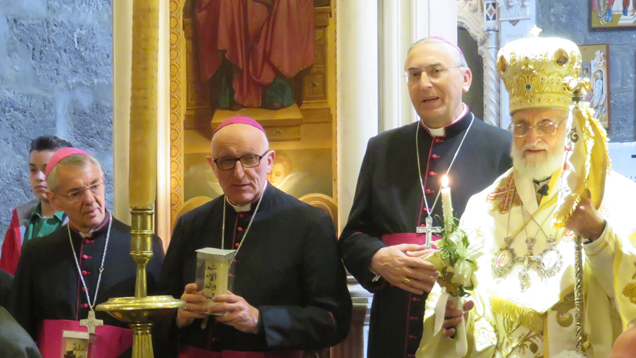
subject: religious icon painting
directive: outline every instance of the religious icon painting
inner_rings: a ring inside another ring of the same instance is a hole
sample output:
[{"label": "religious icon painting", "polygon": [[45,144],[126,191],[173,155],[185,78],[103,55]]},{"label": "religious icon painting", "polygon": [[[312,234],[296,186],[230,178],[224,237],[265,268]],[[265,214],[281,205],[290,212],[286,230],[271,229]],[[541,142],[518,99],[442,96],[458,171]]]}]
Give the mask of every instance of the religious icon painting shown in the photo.
[{"label": "religious icon painting", "polygon": [[578,45],[582,55],[582,65],[580,74],[580,78],[588,78],[590,82],[590,89],[584,100],[590,103],[590,107],[594,112],[594,116],[605,129],[610,129],[611,122],[610,119],[610,97],[609,50],[609,44],[590,44],[588,45]]},{"label": "religious icon painting", "polygon": [[610,0],[590,0],[590,13],[591,29],[606,29],[625,28],[636,27],[636,0],[624,0],[620,1]]},{"label": "religious icon painting", "polygon": [[238,115],[252,118],[262,125],[269,139],[270,149],[276,152],[268,180],[275,187],[299,199],[310,200],[322,209],[328,208],[333,217],[337,217],[337,119],[336,15],[336,2],[332,0],[221,1],[205,0],[172,0],[170,8],[171,27],[170,56],[170,90],[171,221],[173,225],[180,215],[222,194],[222,189],[206,160],[210,153],[210,139],[215,128],[224,120]]}]

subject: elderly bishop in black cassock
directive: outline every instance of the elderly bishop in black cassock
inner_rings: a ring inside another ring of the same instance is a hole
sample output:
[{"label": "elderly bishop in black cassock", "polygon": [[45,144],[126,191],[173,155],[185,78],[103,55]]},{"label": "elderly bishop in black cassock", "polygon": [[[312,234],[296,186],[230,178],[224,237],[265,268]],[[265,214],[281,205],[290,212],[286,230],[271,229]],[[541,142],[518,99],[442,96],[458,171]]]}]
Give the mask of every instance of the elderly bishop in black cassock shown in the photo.
[{"label": "elderly bishop in black cassock", "polygon": [[[104,312],[95,312],[95,306],[113,297],[134,296],[137,266],[130,256],[130,227],[113,217],[105,206],[105,190],[104,175],[98,162],[86,152],[73,148],[64,148],[57,151],[47,164],[46,175],[49,191],[47,195],[51,203],[65,212],[69,219],[68,223],[47,236],[33,239],[25,243],[15,276],[12,295],[12,315],[37,342],[44,357],[58,357],[64,344],[63,331],[86,333],[90,331],[87,325],[100,324],[93,332],[88,349],[94,349],[95,357],[116,357],[132,345],[132,333],[125,323],[117,320]],[[156,235],[153,239],[153,256],[147,266],[148,293],[155,292],[164,256],[162,242]]]},{"label": "elderly bishop in black cassock", "polygon": [[410,97],[421,121],[382,133],[369,141],[361,170],[349,220],[340,237],[339,248],[346,267],[367,290],[374,293],[370,325],[368,358],[401,358],[414,356],[422,335],[422,321],[425,300],[438,274],[432,265],[419,257],[428,254],[424,247],[426,219],[432,218],[430,227],[443,225],[439,182],[445,174],[449,177],[455,217],[460,217],[470,196],[482,190],[511,166],[509,151],[512,137],[506,131],[486,124],[475,116],[462,101],[462,93],[467,92],[473,79],[460,48],[442,38],[430,37],[415,43],[409,51],[405,66]]},{"label": "elderly bishop in black cassock", "polygon": [[[349,330],[352,305],[346,283],[345,271],[337,251],[337,237],[332,220],[328,214],[281,191],[266,181],[276,153],[269,148],[265,132],[257,122],[247,117],[233,117],[221,123],[212,136],[212,154],[208,161],[225,194],[187,213],[178,220],[166,257],[160,284],[167,293],[186,301],[187,306],[160,327],[166,344],[160,353],[166,356],[190,357],[239,358],[301,358],[303,350],[316,350],[334,345],[344,340]],[[230,293],[214,295],[213,300],[218,304],[208,307],[204,294],[195,282],[198,248],[236,249],[233,266],[233,288]]]}]

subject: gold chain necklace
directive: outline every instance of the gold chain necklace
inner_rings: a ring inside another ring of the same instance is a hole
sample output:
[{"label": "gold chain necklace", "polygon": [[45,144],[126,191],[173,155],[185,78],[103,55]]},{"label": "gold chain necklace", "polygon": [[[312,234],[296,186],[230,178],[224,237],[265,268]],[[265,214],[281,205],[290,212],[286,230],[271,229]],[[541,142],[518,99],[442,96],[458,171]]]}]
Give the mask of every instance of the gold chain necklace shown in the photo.
[{"label": "gold chain necklace", "polygon": [[[523,216],[523,211],[525,207],[521,206],[523,224],[517,229],[513,235],[508,236],[510,223],[511,209],[508,214],[508,222],[506,236],[504,239],[505,244],[496,252],[491,261],[491,266],[494,272],[499,278],[510,272],[516,263],[523,263],[523,269],[519,273],[519,278],[522,291],[525,291],[530,285],[530,279],[527,272],[532,263],[537,263],[538,271],[545,277],[552,277],[558,272],[562,265],[562,256],[556,248],[556,238],[552,238],[548,237],[542,227],[552,215],[547,217],[543,224],[539,224],[531,213],[527,213],[531,216],[526,220]],[[549,246],[538,255],[534,256],[533,249],[536,239],[528,237],[526,227],[533,220],[544,234]],[[527,251],[525,255],[521,256],[517,255],[512,245],[515,239],[522,230],[526,230],[526,241]],[[539,207],[537,213],[556,203],[557,198],[555,195],[553,198]]]}]

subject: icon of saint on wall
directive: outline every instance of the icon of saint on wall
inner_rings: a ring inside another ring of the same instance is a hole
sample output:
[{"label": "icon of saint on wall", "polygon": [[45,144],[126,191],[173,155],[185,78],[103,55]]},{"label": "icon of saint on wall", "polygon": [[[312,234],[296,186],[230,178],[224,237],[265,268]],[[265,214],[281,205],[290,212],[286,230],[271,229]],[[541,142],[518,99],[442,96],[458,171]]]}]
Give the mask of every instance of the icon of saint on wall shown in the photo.
[{"label": "icon of saint on wall", "polygon": [[299,94],[294,92],[295,83],[294,78],[303,70],[311,66],[315,57],[314,40],[314,2],[310,0],[195,0],[192,5],[198,65],[201,80],[210,86],[211,94],[212,108],[237,110],[244,107],[278,109],[292,105],[298,98]]}]

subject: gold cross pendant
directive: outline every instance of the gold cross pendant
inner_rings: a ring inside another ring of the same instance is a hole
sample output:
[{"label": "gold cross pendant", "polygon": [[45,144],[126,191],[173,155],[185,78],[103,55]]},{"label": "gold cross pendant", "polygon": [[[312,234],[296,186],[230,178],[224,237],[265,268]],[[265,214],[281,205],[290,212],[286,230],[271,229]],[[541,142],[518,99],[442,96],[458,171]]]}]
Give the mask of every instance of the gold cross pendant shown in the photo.
[{"label": "gold cross pendant", "polygon": [[80,321],[80,325],[88,328],[88,333],[94,335],[95,333],[95,328],[99,326],[103,326],[103,320],[98,320],[95,315],[95,311],[91,309],[88,314],[88,315],[87,319],[81,320]]}]

